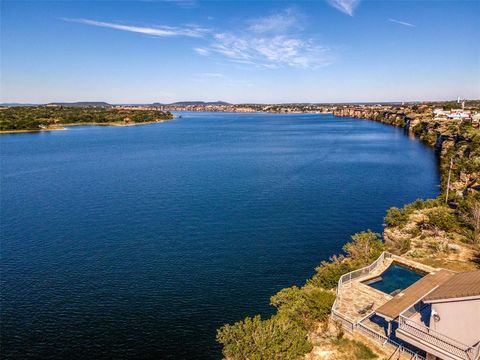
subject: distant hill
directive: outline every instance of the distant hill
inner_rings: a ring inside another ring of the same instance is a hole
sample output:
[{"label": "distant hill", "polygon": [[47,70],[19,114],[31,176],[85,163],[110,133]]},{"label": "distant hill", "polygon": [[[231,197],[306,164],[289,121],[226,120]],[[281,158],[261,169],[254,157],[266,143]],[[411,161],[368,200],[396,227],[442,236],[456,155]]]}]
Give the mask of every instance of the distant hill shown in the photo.
[{"label": "distant hill", "polygon": [[217,105],[215,106],[222,105],[231,105],[231,104],[226,102],[220,101],[211,102],[197,101],[182,101],[180,102],[176,102],[168,104],[160,104],[156,103],[153,105],[163,105],[182,106],[189,106],[204,105],[202,106],[211,105]]},{"label": "distant hill", "polygon": [[25,103],[0,103],[0,106],[17,107],[24,106],[36,106],[39,104]]},{"label": "distant hill", "polygon": [[111,108],[112,106],[111,104],[104,102],[73,102],[69,103],[65,102],[55,102],[53,103],[49,103],[45,105],[50,106],[55,106],[76,107],[87,107],[106,108]]}]

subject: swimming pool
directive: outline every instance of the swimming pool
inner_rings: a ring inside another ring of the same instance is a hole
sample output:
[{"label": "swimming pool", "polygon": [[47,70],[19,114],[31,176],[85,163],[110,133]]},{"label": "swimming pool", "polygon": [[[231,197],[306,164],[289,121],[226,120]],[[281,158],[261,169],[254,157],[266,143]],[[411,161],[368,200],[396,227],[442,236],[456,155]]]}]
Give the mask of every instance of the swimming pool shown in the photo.
[{"label": "swimming pool", "polygon": [[404,266],[397,264],[392,264],[388,269],[377,278],[370,280],[366,284],[376,289],[389,294],[394,294],[408,287],[420,279],[425,275]]}]

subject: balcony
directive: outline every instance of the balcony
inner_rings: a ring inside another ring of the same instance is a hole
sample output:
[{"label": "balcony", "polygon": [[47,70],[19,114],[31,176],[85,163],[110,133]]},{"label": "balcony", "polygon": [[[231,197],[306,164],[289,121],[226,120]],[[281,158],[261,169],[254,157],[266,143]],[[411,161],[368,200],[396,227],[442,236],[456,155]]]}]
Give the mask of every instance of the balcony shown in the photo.
[{"label": "balcony", "polygon": [[399,326],[397,330],[397,335],[402,338],[403,335],[419,343],[428,352],[437,353],[439,357],[446,359],[459,360],[475,360],[479,358],[480,343],[473,346],[469,346],[461,343],[447,336],[433,330],[423,324],[420,320],[422,314],[411,309],[410,309],[405,312],[406,316],[402,314],[399,317]]}]

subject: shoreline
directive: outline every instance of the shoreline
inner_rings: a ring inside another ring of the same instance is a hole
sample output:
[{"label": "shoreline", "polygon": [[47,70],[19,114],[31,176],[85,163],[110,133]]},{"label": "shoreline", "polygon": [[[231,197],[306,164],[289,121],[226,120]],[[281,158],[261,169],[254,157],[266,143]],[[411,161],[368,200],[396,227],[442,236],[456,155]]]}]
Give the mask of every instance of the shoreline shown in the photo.
[{"label": "shoreline", "polygon": [[83,122],[68,124],[58,124],[59,127],[40,129],[32,129],[10,130],[0,130],[0,135],[7,134],[35,133],[55,131],[67,131],[68,127],[81,126],[106,126],[125,127],[143,125],[148,125],[166,122],[175,119],[175,116],[171,119],[165,119],[157,121],[142,122],[136,123],[132,123],[128,124],[117,122],[102,123],[88,122]]}]

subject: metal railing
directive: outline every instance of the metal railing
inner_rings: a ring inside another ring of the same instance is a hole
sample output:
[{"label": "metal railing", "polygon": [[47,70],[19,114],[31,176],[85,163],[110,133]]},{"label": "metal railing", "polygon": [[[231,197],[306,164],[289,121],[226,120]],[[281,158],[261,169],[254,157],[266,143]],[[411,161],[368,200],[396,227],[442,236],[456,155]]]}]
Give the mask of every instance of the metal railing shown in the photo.
[{"label": "metal railing", "polygon": [[355,322],[345,316],[338,313],[334,310],[332,310],[331,317],[334,321],[340,322],[343,328],[348,331],[352,333],[354,331],[355,327]]},{"label": "metal railing", "polygon": [[332,315],[337,308],[338,304],[338,300],[340,299],[341,295],[341,287],[345,284],[353,280],[365,275],[369,275],[372,271],[376,270],[378,267],[384,263],[385,259],[392,257],[392,254],[385,251],[372,263],[365,267],[355,270],[343,275],[339,278],[336,290],[336,298],[332,307]]},{"label": "metal railing", "polygon": [[355,279],[370,274],[373,270],[377,269],[379,265],[383,265],[384,260],[393,256],[387,252],[382,252],[382,254],[373,262],[369,265],[359,269],[350,272],[341,276],[338,282],[337,291],[342,285]]},{"label": "metal railing", "polygon": [[369,328],[361,323],[358,323],[356,328],[366,335],[375,340],[383,346],[390,345],[397,349],[399,358],[403,354],[408,354],[412,359],[419,360],[427,360],[423,356],[409,349],[398,343],[392,339]]},{"label": "metal railing", "polygon": [[461,359],[470,360],[478,359],[480,344],[474,347],[463,344],[458,341],[440,333],[408,318],[403,315],[399,315],[399,325],[398,330],[402,331],[415,337],[415,339],[425,342],[434,348],[442,350]]},{"label": "metal railing", "polygon": [[372,271],[378,268],[381,264],[383,265],[384,260],[391,257],[391,254],[387,252],[382,252],[382,254],[373,262],[369,265],[359,269],[350,272],[345,274],[340,277],[337,286],[337,296],[338,296],[341,286],[355,279],[365,275],[369,275]]}]

